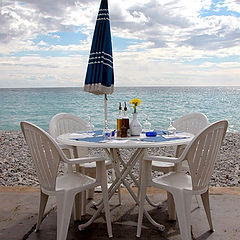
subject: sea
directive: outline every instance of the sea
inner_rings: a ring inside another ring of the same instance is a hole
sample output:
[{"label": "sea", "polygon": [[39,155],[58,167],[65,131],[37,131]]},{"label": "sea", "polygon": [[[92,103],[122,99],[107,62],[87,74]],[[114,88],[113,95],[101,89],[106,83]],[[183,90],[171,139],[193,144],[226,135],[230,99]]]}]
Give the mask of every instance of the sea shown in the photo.
[{"label": "sea", "polygon": [[[153,130],[155,128],[166,129],[169,125],[169,120],[170,116],[174,120],[182,116],[191,112],[201,112],[207,115],[210,122],[214,122],[218,120],[226,119],[229,123],[228,132],[240,132],[240,87],[115,87],[114,93],[108,96],[108,120],[109,128],[116,129],[116,119],[118,115],[118,108],[120,101],[122,104],[126,102],[128,109],[128,114],[131,121],[133,109],[129,102],[134,98],[138,98],[142,101],[137,108],[138,118],[140,123],[144,124],[147,114]],[[20,131],[20,121],[29,121],[47,130],[51,118],[58,113],[72,113],[78,115],[87,121],[90,115],[95,129],[103,129],[104,123],[104,95],[96,95],[82,91],[84,89],[80,87],[69,88],[0,88],[0,131]]]}]

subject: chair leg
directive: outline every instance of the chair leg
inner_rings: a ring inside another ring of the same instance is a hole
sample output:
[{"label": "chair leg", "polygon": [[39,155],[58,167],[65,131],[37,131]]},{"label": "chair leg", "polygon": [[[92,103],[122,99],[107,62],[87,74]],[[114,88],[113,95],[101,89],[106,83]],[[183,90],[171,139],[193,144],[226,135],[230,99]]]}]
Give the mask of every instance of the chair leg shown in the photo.
[{"label": "chair leg", "polygon": [[200,208],[200,205],[196,194],[195,197],[198,207],[197,205],[197,208]]},{"label": "chair leg", "polygon": [[57,240],[66,240],[69,226],[71,215],[73,205],[75,196],[72,194],[68,192],[64,192],[66,193],[57,194],[56,196],[57,210]]},{"label": "chair leg", "polygon": [[73,208],[74,221],[81,220],[82,212],[83,211],[82,206],[82,196],[81,194],[83,193],[79,193],[75,195],[74,207]]},{"label": "chair leg", "polygon": [[49,196],[45,194],[41,191],[40,194],[40,203],[39,208],[38,221],[36,227],[36,231],[38,231],[40,227],[40,225],[42,221],[44,213],[48,199]]},{"label": "chair leg", "polygon": [[[87,196],[87,191],[90,191],[88,190],[85,191],[78,194],[80,194],[81,202],[81,214],[82,216],[86,214],[86,210]],[[86,168],[82,167],[78,165],[77,170],[77,172],[79,172],[86,175],[91,176],[89,175],[91,174],[87,173]],[[96,175],[96,174],[95,172],[94,176],[95,174],[94,179]]]},{"label": "chair leg", "polygon": [[209,196],[209,191],[208,189],[205,193],[201,194],[201,197],[203,204],[207,217],[209,225],[211,231],[215,231],[214,230],[212,222],[210,209]]},{"label": "chair leg", "polygon": [[190,219],[191,209],[192,194],[187,192],[179,191],[173,193],[174,200],[177,213],[177,215],[180,231],[182,240],[192,240],[191,233]]},{"label": "chair leg", "polygon": [[94,189],[89,189],[88,191],[87,189],[87,193],[86,196],[87,194],[86,198],[90,200],[94,198]]},{"label": "chair leg", "polygon": [[167,192],[167,202],[168,208],[169,220],[174,220],[175,222],[176,218],[176,213],[174,201],[172,194],[169,192]]},{"label": "chair leg", "polygon": [[[81,173],[88,175],[87,176],[93,177],[91,178],[96,178],[96,170],[94,169],[89,169],[85,168],[84,170],[85,171]],[[94,197],[94,191],[95,189],[93,188],[86,191],[86,199],[93,199]]]},{"label": "chair leg", "polygon": [[83,217],[86,213],[86,203],[87,205],[86,196],[86,191],[84,191],[80,193],[81,195],[81,214]]}]

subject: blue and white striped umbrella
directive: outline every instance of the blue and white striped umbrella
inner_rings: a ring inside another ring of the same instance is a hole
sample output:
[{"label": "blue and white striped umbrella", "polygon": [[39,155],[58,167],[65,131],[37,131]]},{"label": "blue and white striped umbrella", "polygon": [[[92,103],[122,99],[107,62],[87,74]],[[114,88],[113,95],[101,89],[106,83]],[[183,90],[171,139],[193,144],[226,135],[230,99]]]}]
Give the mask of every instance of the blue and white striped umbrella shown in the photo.
[{"label": "blue and white striped umbrella", "polygon": [[113,67],[112,46],[110,26],[108,6],[108,0],[101,0],[101,2],[96,22],[92,43],[89,59],[85,82],[84,91],[99,95],[100,94],[109,94],[113,93],[114,89],[114,76]]}]

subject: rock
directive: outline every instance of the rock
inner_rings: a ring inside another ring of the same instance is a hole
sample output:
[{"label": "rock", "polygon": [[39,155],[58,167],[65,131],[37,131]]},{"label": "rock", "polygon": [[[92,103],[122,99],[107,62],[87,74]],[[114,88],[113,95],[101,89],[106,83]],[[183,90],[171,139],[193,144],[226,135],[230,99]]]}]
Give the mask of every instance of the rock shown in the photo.
[{"label": "rock", "polygon": [[[35,186],[39,185],[38,181],[28,148],[24,140],[21,132],[11,131],[0,131],[0,138],[0,185],[7,186],[22,185]],[[210,182],[211,186],[240,186],[240,133],[227,133],[217,158],[213,175]],[[162,148],[147,149],[149,154],[171,156],[174,154],[174,147],[164,147]],[[121,152],[123,161],[127,161],[132,153],[132,149],[123,149]],[[107,157],[106,153],[101,149],[90,149],[90,155],[99,155]],[[137,163],[133,170],[133,174],[138,178],[138,165]],[[155,171],[152,173],[155,177],[163,175],[163,173]],[[111,172],[113,170],[109,170],[108,178],[110,182],[113,180]],[[63,174],[63,167],[61,164],[59,172]],[[133,184],[131,178],[128,176],[129,181]]]}]

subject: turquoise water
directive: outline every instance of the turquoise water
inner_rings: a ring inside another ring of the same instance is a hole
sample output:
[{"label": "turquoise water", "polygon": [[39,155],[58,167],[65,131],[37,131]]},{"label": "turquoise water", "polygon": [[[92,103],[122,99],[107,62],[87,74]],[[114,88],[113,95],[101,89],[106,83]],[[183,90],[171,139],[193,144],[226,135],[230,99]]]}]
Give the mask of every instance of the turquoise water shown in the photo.
[{"label": "turquoise water", "polygon": [[[142,101],[140,105],[137,109],[139,119],[143,124],[144,118],[144,114],[148,114],[153,128],[166,128],[169,122],[168,117],[175,119],[190,112],[197,111],[205,113],[211,122],[222,119],[226,119],[230,122],[228,131],[235,132],[240,132],[240,87],[127,87],[125,88],[115,88],[115,92],[108,96],[108,114],[109,124],[111,128],[116,128],[116,119],[118,112],[118,102],[128,102],[133,98],[138,97]],[[104,124],[104,99],[102,94],[98,96],[84,92],[82,88],[28,88],[24,89],[0,89],[0,130],[20,130],[19,123],[24,120],[32,122],[41,127],[47,130],[49,122],[52,116],[61,112],[73,113],[80,116],[86,120],[88,115],[91,115],[93,123],[96,129],[102,129]],[[129,115],[131,119],[132,107],[129,105]]]}]

